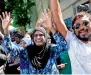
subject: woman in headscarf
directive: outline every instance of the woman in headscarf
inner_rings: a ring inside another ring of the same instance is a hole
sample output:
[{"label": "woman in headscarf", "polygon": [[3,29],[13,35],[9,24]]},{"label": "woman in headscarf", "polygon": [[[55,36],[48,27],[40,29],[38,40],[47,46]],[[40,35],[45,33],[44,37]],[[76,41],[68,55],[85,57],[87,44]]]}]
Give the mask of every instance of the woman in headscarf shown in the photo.
[{"label": "woman in headscarf", "polygon": [[[60,48],[62,48],[61,45],[57,46],[59,45],[54,45],[47,43],[47,34],[46,30],[42,27],[36,27],[33,32],[31,36],[33,44],[32,44],[28,46],[23,50],[22,50],[20,54],[21,54],[20,67],[21,70],[20,70],[22,74],[57,74],[59,73],[56,67],[55,60],[56,62],[56,58],[60,53],[63,49]],[[62,42],[64,41],[62,38]],[[63,43],[63,44],[67,45],[64,43]]]},{"label": "woman in headscarf", "polygon": [[[25,48],[26,47],[31,44],[31,39],[27,37],[24,37],[21,41],[21,50]],[[20,71],[20,66],[16,69],[19,71]]]},{"label": "woman in headscarf", "polygon": [[[20,51],[20,73],[23,74],[58,74],[58,71],[56,65],[55,61],[56,63],[56,58],[59,56],[60,52],[64,52],[62,51],[67,50],[67,46],[66,42],[62,36],[60,37],[61,41],[60,39],[60,44],[55,44],[57,45],[51,44],[52,45],[48,44],[47,43],[47,36],[46,38],[47,33],[45,29],[42,27],[39,27],[35,28],[32,34],[32,42],[34,43],[32,43],[28,46],[21,50]],[[7,16],[3,18],[1,18],[2,22],[2,24],[4,31],[5,35],[4,38],[5,44],[11,45],[9,44],[11,43],[10,41],[10,37],[8,35],[8,28],[10,21],[10,14],[7,14],[7,12],[4,14],[3,12],[3,16]],[[53,36],[56,37],[57,37],[55,33],[56,33],[55,29],[53,28],[50,30],[53,31]],[[12,46],[10,46],[11,48],[12,49],[13,49]]]},{"label": "woman in headscarf", "polygon": [[25,48],[27,46],[31,44],[31,39],[26,37],[24,37],[21,41],[21,47]]}]

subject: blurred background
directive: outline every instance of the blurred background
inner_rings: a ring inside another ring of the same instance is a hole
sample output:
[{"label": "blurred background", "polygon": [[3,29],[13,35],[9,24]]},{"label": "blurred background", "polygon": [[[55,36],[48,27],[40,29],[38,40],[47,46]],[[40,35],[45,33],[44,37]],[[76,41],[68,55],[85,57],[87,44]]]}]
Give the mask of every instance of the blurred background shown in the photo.
[{"label": "blurred background", "polygon": [[[34,27],[38,18],[40,17],[40,15],[44,8],[47,8],[45,9],[49,8],[49,0],[0,0],[0,15],[3,11],[7,11],[11,12],[12,17],[11,15],[12,20],[11,29],[12,29],[14,28],[22,33],[25,33],[27,30],[27,32],[31,32],[31,31]],[[70,29],[71,31],[71,23],[72,19],[76,13],[80,11],[85,10],[85,11],[90,13],[91,11],[91,0],[58,0],[60,1],[60,5],[62,9],[63,15],[64,20],[69,30]],[[0,23],[0,30],[3,31],[1,25],[1,20]]]}]

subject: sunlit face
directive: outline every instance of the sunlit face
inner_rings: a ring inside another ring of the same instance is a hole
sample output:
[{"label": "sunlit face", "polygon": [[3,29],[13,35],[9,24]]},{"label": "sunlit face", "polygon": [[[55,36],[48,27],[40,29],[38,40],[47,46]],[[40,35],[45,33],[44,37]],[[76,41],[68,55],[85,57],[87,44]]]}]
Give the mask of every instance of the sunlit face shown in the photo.
[{"label": "sunlit face", "polygon": [[34,42],[37,46],[41,46],[45,44],[46,40],[44,34],[40,31],[36,31],[34,34],[33,40]]},{"label": "sunlit face", "polygon": [[22,40],[21,43],[21,45],[24,49],[27,45],[27,43],[26,42]]},{"label": "sunlit face", "polygon": [[78,38],[83,41],[88,41],[88,36],[90,32],[89,28],[91,28],[91,24],[89,19],[86,15],[83,17],[81,17],[76,20],[74,25],[73,28],[74,26],[74,31]]}]

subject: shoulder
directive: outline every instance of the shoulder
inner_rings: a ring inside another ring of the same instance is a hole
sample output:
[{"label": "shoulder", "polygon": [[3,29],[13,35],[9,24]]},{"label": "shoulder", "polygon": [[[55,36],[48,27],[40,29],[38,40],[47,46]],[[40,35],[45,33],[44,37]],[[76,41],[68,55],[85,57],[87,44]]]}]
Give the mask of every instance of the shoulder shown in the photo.
[{"label": "shoulder", "polygon": [[33,47],[33,45],[31,44],[27,46],[26,49],[29,49]]},{"label": "shoulder", "polygon": [[75,39],[76,39],[76,34],[75,36],[74,32],[68,31],[65,39],[66,39],[67,42],[71,40],[71,41]]}]

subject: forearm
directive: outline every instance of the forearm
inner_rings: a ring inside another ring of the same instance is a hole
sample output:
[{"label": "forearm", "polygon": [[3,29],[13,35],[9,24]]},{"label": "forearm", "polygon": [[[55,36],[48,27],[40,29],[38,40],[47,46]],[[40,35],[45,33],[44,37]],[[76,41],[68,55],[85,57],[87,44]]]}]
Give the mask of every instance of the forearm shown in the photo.
[{"label": "forearm", "polygon": [[52,35],[54,39],[55,40],[57,45],[59,46],[59,50],[63,49],[62,50],[64,51],[67,50],[68,46],[67,47],[67,43],[63,37],[60,33],[56,32],[56,33]]},{"label": "forearm", "polygon": [[65,37],[67,33],[67,28],[63,20],[62,13],[58,0],[50,0],[50,4],[51,10],[53,17],[54,22],[58,31]]},{"label": "forearm", "polygon": [[13,50],[13,45],[11,41],[10,35],[8,34],[6,35],[4,35],[4,44],[9,52],[12,50]]},{"label": "forearm", "polygon": [[[14,62],[15,59],[19,54],[18,48],[14,45],[11,41],[10,35],[5,35],[4,38],[4,44],[7,49],[9,54],[10,54],[8,57],[8,61],[9,63]],[[10,57],[10,58],[9,59],[9,57]]]},{"label": "forearm", "polygon": [[8,28],[4,29],[2,30],[4,30],[4,34],[7,35],[9,34]]},{"label": "forearm", "polygon": [[52,33],[53,34],[57,33],[56,32],[56,31],[53,26],[49,29]]},{"label": "forearm", "polygon": [[63,35],[60,35],[57,31],[56,33],[52,35],[54,39],[56,42],[55,47],[53,48],[56,48],[51,50],[53,51],[55,55],[53,56],[56,56],[56,59],[60,54],[61,53],[68,50],[68,48],[67,44],[65,40],[62,36]]},{"label": "forearm", "polygon": [[4,37],[4,45],[7,46],[8,44],[8,47],[10,43],[11,45],[10,39],[10,35],[9,34],[5,34]]}]

